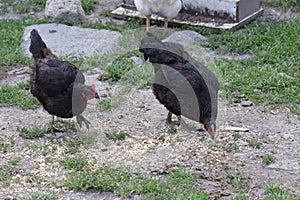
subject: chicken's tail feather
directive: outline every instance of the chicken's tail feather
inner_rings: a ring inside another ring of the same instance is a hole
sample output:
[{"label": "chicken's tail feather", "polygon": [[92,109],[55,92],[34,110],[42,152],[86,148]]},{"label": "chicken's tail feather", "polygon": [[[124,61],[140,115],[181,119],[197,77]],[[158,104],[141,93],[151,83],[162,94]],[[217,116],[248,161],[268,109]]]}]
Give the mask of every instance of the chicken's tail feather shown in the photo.
[{"label": "chicken's tail feather", "polygon": [[36,29],[33,29],[30,36],[31,42],[29,49],[30,52],[32,53],[33,57],[35,60],[49,57],[53,57],[56,58],[56,56],[52,54],[51,50],[47,48],[46,44],[44,42]]}]

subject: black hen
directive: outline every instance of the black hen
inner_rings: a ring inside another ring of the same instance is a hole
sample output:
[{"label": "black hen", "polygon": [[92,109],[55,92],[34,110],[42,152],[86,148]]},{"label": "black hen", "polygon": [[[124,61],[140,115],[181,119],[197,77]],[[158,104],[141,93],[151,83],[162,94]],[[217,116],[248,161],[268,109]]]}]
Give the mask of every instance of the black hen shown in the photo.
[{"label": "black hen", "polygon": [[[66,61],[60,61],[47,47],[40,36],[37,30],[33,29],[30,36],[31,42],[29,49],[32,54],[34,59],[34,63],[32,67],[32,72],[30,79],[31,92],[40,102],[48,113],[52,115],[54,121],[54,115],[63,118],[71,118],[76,115],[77,121],[81,127],[83,121],[89,129],[89,122],[80,114],[85,110],[88,100],[99,97],[96,91],[95,85],[89,86],[85,85],[85,79],[82,73],[72,64]],[[53,132],[53,125],[52,130]]]},{"label": "black hen", "polygon": [[141,43],[140,50],[144,55],[145,60],[149,60],[154,66],[155,71],[155,75],[152,89],[156,97],[169,111],[167,119],[167,123],[171,123],[172,113],[176,115],[180,121],[180,116],[182,115],[192,120],[202,123],[210,135],[214,137],[216,128],[215,122],[217,117],[217,98],[219,87],[219,82],[215,75],[204,66],[193,60],[180,44],[168,42],[162,42],[150,35],[142,40]]}]

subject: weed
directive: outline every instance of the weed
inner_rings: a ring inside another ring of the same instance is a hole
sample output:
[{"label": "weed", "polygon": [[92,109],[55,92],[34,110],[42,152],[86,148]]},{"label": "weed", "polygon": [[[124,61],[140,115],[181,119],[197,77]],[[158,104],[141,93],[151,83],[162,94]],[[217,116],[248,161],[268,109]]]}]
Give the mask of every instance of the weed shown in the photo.
[{"label": "weed", "polygon": [[60,118],[58,118],[55,120],[54,121],[53,127],[54,127],[59,130],[64,132],[71,131],[76,131],[76,125],[74,121],[70,120],[64,120]]},{"label": "weed", "polygon": [[97,107],[101,110],[110,110],[112,107],[112,102],[111,98],[106,98],[108,99],[104,99],[100,101],[97,105]]},{"label": "weed", "polygon": [[259,149],[260,149],[260,148],[262,144],[263,143],[261,143],[256,140],[247,140],[247,141],[250,147],[251,145],[252,148]]},{"label": "weed", "polygon": [[229,152],[239,149],[239,145],[238,144],[234,142],[233,144],[229,144],[225,149]]},{"label": "weed", "polygon": [[0,165],[0,185],[9,185],[9,181],[11,180],[11,176],[12,172],[13,171],[11,167],[4,165]]},{"label": "weed", "polygon": [[12,165],[16,165],[20,162],[21,158],[19,157],[16,157],[12,158],[7,162]]},{"label": "weed", "polygon": [[28,183],[34,183],[39,185],[40,184],[43,182],[45,182],[45,179],[41,176],[31,173],[26,177],[26,180],[24,180]]},{"label": "weed", "polygon": [[45,8],[46,2],[46,0],[20,0],[13,4],[13,11],[17,13],[24,13],[32,11],[41,11]]},{"label": "weed", "polygon": [[3,141],[0,141],[0,151],[4,153],[6,153],[7,152],[10,145],[7,143]]},{"label": "weed", "polygon": [[23,109],[33,109],[39,107],[40,105],[39,101],[34,97],[31,94],[29,90],[30,89],[29,84],[28,82],[21,82],[14,86],[11,86],[7,84],[4,84],[0,86],[0,103],[8,106],[15,105]]},{"label": "weed", "polygon": [[236,192],[243,193],[247,192],[249,188],[248,189],[248,184],[245,180],[245,178],[243,178],[239,170],[235,171],[237,172],[227,172],[227,181],[226,183],[233,186],[234,187]]},{"label": "weed", "polygon": [[266,200],[274,200],[272,199],[281,200],[294,200],[296,199],[293,195],[289,194],[286,190],[279,185],[277,184],[269,184],[266,189],[266,193],[269,195],[263,199]]},{"label": "weed", "polygon": [[17,131],[19,132],[19,136],[20,136],[27,139],[32,139],[40,137],[43,137],[48,131],[44,129],[42,129],[36,126],[35,126],[31,129],[27,129],[29,128],[23,127],[24,128],[17,127]]},{"label": "weed", "polygon": [[96,0],[81,0],[81,3],[82,7],[86,14],[90,14],[95,8],[98,4],[100,2]]},{"label": "weed", "polygon": [[114,82],[115,82],[119,81],[122,77],[123,76],[134,67],[134,62],[130,59],[126,57],[121,57],[113,61],[111,65],[106,68],[107,72],[107,74],[108,78]]},{"label": "weed", "polygon": [[127,134],[126,133],[121,131],[122,132],[114,132],[110,133],[106,132],[105,135],[107,139],[116,141],[121,140],[125,140]]},{"label": "weed", "polygon": [[34,192],[29,194],[29,197],[25,198],[21,198],[21,200],[59,200],[59,197],[57,193],[55,192],[49,192],[45,193],[41,192]]},{"label": "weed", "polygon": [[82,170],[87,166],[88,162],[88,158],[86,156],[80,155],[75,155],[77,156],[69,157],[65,157],[59,161],[60,165],[64,167],[66,169],[80,171],[78,170]]},{"label": "weed", "polygon": [[272,155],[266,155],[262,157],[262,160],[265,165],[268,165],[275,162],[276,160],[276,158]]},{"label": "weed", "polygon": [[112,10],[104,10],[100,12],[99,15],[104,17],[108,17],[110,15],[111,11]]}]

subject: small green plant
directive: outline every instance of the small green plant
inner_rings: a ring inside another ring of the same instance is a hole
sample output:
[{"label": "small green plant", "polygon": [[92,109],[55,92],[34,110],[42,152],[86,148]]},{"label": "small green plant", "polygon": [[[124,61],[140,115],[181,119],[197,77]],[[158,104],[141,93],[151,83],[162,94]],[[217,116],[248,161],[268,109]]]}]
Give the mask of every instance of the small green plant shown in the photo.
[{"label": "small green plant", "polygon": [[247,141],[250,147],[251,146],[252,148],[259,149],[261,147],[262,143],[261,143],[256,140],[247,140]]},{"label": "small green plant", "polygon": [[176,133],[177,131],[178,126],[175,124],[171,124],[167,126],[167,132],[170,133]]},{"label": "small green plant", "polygon": [[30,183],[41,184],[43,182],[45,182],[45,179],[41,176],[31,173],[26,177],[26,180],[24,180],[28,183]]},{"label": "small green plant", "polygon": [[64,132],[71,131],[76,131],[76,125],[74,121],[70,120],[65,120],[58,118],[55,121],[54,119],[54,123],[53,126],[57,129]]},{"label": "small green plant", "polygon": [[262,157],[262,160],[265,165],[268,165],[275,162],[276,160],[276,158],[272,155],[266,155]]},{"label": "small green plant", "polygon": [[3,141],[0,141],[0,152],[6,153],[7,152],[10,145],[7,143]]},{"label": "small green plant", "polygon": [[70,157],[65,157],[59,161],[60,165],[64,167],[66,169],[80,171],[78,170],[83,170],[88,164],[88,158],[85,156],[81,155],[78,155]]},{"label": "small green plant", "polygon": [[7,84],[4,84],[0,86],[0,104],[6,105],[8,106],[15,105],[23,109],[33,109],[39,107],[40,105],[39,101],[30,93],[29,88],[30,90],[29,83],[27,82],[21,82],[14,86],[11,86]]},{"label": "small green plant", "polygon": [[31,192],[27,198],[21,198],[21,200],[59,200],[59,197],[57,193],[55,192],[49,192],[45,193],[41,192],[33,192],[32,194]]},{"label": "small green plant", "polygon": [[265,200],[293,200],[297,199],[296,197],[290,194],[282,187],[278,184],[269,184],[266,189],[266,193],[269,195],[263,199]]},{"label": "small green plant", "polygon": [[32,11],[41,11],[45,8],[46,2],[46,0],[19,0],[13,4],[13,11],[17,13],[24,13]]},{"label": "small green plant", "polygon": [[248,182],[242,176],[239,170],[235,171],[237,172],[227,172],[227,181],[226,183],[234,187],[236,192],[243,193],[247,192],[249,188],[248,187]]},{"label": "small green plant", "polygon": [[12,165],[16,165],[20,162],[21,158],[19,157],[14,157],[12,158],[7,162]]},{"label": "small green plant", "polygon": [[44,129],[42,129],[36,126],[35,126],[31,129],[27,129],[29,128],[23,127],[24,128],[17,127],[17,131],[19,132],[19,136],[20,136],[27,139],[32,139],[40,137],[43,137],[46,133],[47,135],[48,131]]},{"label": "small green plant", "polygon": [[96,134],[92,133],[86,133],[82,134],[79,134],[75,136],[77,137],[70,139],[64,139],[63,141],[66,147],[65,152],[66,153],[70,154],[74,154],[80,151],[81,147],[83,147],[87,148],[91,146],[94,142],[94,141],[97,136]]},{"label": "small green plant", "polygon": [[8,166],[4,165],[0,165],[0,185],[9,185],[9,182],[11,179],[12,168]]},{"label": "small green plant", "polygon": [[99,15],[105,17],[109,16],[111,12],[111,10],[104,10],[100,12]]},{"label": "small green plant", "polygon": [[108,99],[104,99],[99,102],[97,106],[100,110],[110,110],[112,107],[112,102],[111,98],[106,98]]},{"label": "small green plant", "polygon": [[112,64],[106,68],[108,78],[114,82],[116,82],[120,80],[124,75],[134,67],[134,62],[130,59],[126,57],[120,57],[118,58],[112,62]]},{"label": "small green plant", "polygon": [[81,3],[82,7],[86,14],[90,14],[95,8],[98,4],[100,2],[96,0],[81,0]]},{"label": "small green plant", "polygon": [[111,132],[113,133],[106,132],[105,135],[107,139],[116,141],[119,140],[125,140],[127,134],[126,133],[121,131],[122,132]]},{"label": "small green plant", "polygon": [[233,144],[229,144],[226,148],[227,151],[229,152],[239,149],[239,145],[238,144],[234,142]]}]

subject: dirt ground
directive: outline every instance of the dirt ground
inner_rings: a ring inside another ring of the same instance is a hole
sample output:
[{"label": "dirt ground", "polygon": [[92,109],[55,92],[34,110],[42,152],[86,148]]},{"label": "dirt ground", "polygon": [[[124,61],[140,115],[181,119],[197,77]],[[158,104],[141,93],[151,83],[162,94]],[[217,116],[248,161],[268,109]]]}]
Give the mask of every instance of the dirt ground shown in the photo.
[{"label": "dirt ground", "polygon": [[[84,114],[92,123],[92,128],[88,131],[83,129],[78,132],[87,132],[94,137],[93,144],[86,148],[82,147],[81,153],[96,161],[95,167],[105,165],[119,166],[132,171],[155,176],[171,172],[180,167],[199,176],[198,182],[202,190],[211,196],[233,197],[237,194],[230,185],[220,184],[225,181],[227,172],[240,173],[250,189],[247,195],[252,199],[259,199],[264,198],[266,186],[271,183],[280,184],[296,197],[300,197],[300,122],[299,118],[286,109],[271,109],[258,105],[244,107],[239,104],[230,105],[223,100],[219,98],[219,113],[217,122],[218,130],[218,137],[214,140],[207,137],[206,133],[197,131],[202,125],[184,118],[185,125],[180,126],[176,133],[170,134],[165,128],[166,109],[155,99],[150,88],[132,89],[115,108],[109,111],[101,111],[96,108],[97,100],[91,100]],[[21,161],[16,167],[12,175],[14,182],[7,187],[0,187],[0,199],[11,199],[17,196],[27,195],[31,192],[52,190],[57,191],[62,199],[121,199],[110,193],[78,192],[69,191],[64,188],[57,188],[49,183],[62,180],[68,172],[61,167],[57,161],[65,156],[64,151],[66,147],[62,145],[61,139],[53,140],[50,135],[38,139],[28,140],[21,138],[16,130],[18,126],[30,128],[35,125],[44,126],[48,124],[51,118],[49,114],[41,108],[34,110],[25,110],[15,107],[2,107],[0,109],[0,142],[14,144],[6,153],[1,152],[0,165],[6,165],[11,158],[21,157]],[[8,68],[0,67],[0,84],[7,83],[13,84],[29,79],[26,66],[12,66]],[[98,74],[87,72],[85,75],[88,83],[95,83],[100,95],[105,96],[113,96],[121,86],[117,84],[97,80]],[[127,139],[118,143],[105,139],[105,132],[126,132]],[[103,2],[97,11],[104,9],[112,9],[122,1],[104,1],[111,3],[107,4]],[[264,155],[272,155],[276,157],[276,162],[267,166],[261,161]],[[245,132],[227,131],[226,126],[242,127],[250,130]],[[56,147],[55,154],[44,154],[40,149],[46,145],[50,148]],[[261,143],[261,148],[254,148],[249,145],[249,141],[256,141]],[[28,181],[28,177],[34,177],[33,174],[43,178],[39,181]],[[46,164],[45,159],[51,159],[55,161]],[[32,152],[32,148],[38,150]]]}]

